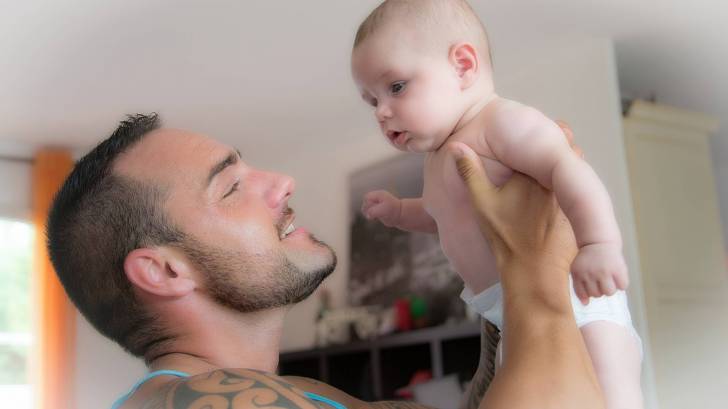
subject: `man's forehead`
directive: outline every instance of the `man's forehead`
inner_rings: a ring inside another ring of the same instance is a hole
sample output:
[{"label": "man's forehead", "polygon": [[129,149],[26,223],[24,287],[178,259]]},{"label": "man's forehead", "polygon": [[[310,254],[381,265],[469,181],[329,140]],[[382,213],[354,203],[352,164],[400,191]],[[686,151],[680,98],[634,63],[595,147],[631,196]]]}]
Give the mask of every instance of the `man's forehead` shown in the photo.
[{"label": "man's forehead", "polygon": [[115,166],[115,171],[142,180],[151,178],[166,184],[185,178],[196,178],[204,174],[215,160],[229,152],[230,148],[224,144],[207,136],[184,130],[166,128],[152,131],[119,158]]}]

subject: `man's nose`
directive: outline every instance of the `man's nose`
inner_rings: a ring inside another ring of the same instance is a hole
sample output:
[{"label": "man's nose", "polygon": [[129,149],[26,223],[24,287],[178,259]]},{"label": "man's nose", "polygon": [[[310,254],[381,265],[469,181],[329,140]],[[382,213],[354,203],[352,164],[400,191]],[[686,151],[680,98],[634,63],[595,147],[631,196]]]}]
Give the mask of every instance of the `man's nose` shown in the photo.
[{"label": "man's nose", "polygon": [[292,194],[295,189],[295,181],[292,177],[285,175],[270,172],[269,175],[270,184],[267,192],[266,193],[266,201],[269,207],[276,209],[282,207]]},{"label": "man's nose", "polygon": [[379,122],[383,122],[388,119],[392,118],[392,112],[388,104],[381,103],[379,104],[378,104],[375,111],[375,115],[377,119]]}]

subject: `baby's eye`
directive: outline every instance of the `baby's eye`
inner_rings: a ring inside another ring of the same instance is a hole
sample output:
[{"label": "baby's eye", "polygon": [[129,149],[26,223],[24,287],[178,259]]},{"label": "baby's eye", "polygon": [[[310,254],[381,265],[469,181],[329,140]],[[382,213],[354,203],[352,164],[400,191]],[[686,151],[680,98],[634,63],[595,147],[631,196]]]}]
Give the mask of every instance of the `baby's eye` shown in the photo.
[{"label": "baby's eye", "polygon": [[390,91],[392,95],[397,95],[401,93],[405,90],[406,86],[406,81],[399,81],[392,83],[390,86]]}]

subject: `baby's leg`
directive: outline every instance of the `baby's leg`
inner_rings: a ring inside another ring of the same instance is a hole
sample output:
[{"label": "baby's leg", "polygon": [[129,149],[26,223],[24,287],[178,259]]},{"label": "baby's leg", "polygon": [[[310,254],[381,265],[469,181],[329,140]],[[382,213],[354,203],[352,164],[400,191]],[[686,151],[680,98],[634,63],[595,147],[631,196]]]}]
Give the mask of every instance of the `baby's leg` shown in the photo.
[{"label": "baby's leg", "polygon": [[606,321],[593,321],[579,328],[593,363],[597,377],[604,394],[607,409],[643,409],[643,399],[640,384],[641,356],[641,347],[637,338],[631,329],[617,323]]}]

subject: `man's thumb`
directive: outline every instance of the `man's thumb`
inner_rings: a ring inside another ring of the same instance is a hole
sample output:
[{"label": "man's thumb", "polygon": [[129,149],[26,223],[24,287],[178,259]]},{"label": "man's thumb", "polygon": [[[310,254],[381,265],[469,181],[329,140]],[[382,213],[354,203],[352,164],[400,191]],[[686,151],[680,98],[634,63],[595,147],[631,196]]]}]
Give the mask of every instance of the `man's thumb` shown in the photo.
[{"label": "man's thumb", "polygon": [[449,143],[448,150],[452,155],[455,160],[455,165],[460,176],[476,200],[481,198],[477,196],[485,195],[487,191],[495,189],[495,187],[485,173],[481,160],[478,156],[471,148],[464,144],[459,142]]}]

